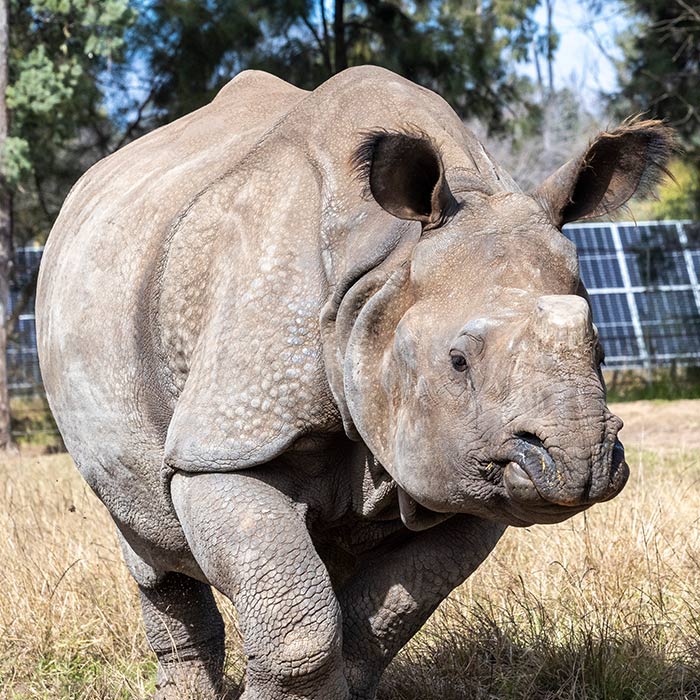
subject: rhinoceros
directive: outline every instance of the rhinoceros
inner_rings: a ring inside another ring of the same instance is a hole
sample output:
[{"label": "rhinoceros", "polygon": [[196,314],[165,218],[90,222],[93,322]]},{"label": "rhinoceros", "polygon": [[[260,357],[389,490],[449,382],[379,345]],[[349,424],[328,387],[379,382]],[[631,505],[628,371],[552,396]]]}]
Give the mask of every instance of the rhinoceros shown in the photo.
[{"label": "rhinoceros", "polygon": [[47,396],[70,455],[115,522],[127,565],[139,587],[147,638],[159,661],[156,699],[220,697],[225,636],[211,587],[232,600],[237,610],[246,655],[245,700],[368,700],[375,697],[383,670],[447,595],[482,563],[507,527],[559,522],[619,493],[629,474],[617,433],[623,423],[608,410],[601,368],[603,354],[572,243],[560,231],[565,223],[607,214],[658,182],[673,146],[673,133],[661,122],[633,120],[600,135],[532,192],[523,192],[440,96],[377,66],[347,69],[309,93],[264,72],[242,71],[206,106],[137,140],[93,166],[71,190],[46,244],[38,287],[37,336]]}]

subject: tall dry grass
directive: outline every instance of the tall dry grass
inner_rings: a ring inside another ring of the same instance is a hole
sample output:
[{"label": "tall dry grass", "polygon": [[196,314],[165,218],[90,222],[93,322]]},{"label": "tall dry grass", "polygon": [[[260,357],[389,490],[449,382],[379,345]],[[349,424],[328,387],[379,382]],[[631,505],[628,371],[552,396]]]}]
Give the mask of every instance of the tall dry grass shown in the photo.
[{"label": "tall dry grass", "polygon": [[[632,478],[621,496],[563,524],[509,531],[487,563],[439,609],[435,616],[388,670],[381,691],[381,700],[594,700],[681,700],[700,696],[700,450],[631,450]],[[0,699],[103,700],[146,698],[152,691],[155,666],[143,636],[135,587],[122,564],[109,516],[79,477],[66,455],[17,459],[0,464],[0,660]],[[242,672],[240,644],[229,605],[223,609],[231,630],[228,674],[234,687]]]}]

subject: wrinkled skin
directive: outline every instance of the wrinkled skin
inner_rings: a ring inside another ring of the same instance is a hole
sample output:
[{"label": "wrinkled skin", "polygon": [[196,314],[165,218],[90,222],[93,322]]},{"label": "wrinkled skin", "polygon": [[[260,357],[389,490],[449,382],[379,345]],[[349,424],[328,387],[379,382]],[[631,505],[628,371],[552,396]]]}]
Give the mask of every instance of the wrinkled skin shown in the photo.
[{"label": "wrinkled skin", "polygon": [[572,159],[532,193],[522,193],[441,98],[380,68],[346,70],[309,94],[261,72],[242,72],[207,106],[133,143],[90,169],[70,193],[47,243],[39,281],[37,315],[40,358],[49,401],[74,462],[115,519],[127,564],[139,587],[148,639],[159,660],[157,700],[219,697],[223,656],[223,625],[210,590],[213,585],[236,604],[248,659],[244,699],[370,700],[384,668],[450,591],[466,579],[491,551],[507,525],[558,522],[618,493],[628,477],[616,419],[606,408],[599,345],[573,247],[558,231],[565,222],[607,214],[656,181],[673,145],[668,130],[657,122],[632,122],[597,137],[586,152]]}]

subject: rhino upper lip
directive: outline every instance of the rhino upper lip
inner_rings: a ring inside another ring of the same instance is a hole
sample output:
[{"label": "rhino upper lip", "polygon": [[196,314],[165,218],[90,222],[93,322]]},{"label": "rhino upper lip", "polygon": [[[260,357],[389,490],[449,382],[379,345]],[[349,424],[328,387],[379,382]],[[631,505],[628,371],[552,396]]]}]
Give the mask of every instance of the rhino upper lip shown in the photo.
[{"label": "rhino upper lip", "polygon": [[580,512],[595,503],[611,499],[620,491],[627,479],[629,471],[624,459],[624,448],[617,438],[610,453],[609,474],[610,482],[606,493],[592,499],[570,504],[555,503],[545,493],[556,493],[562,488],[555,462],[542,440],[531,434],[520,434],[516,438],[505,459],[491,462],[479,471],[484,478],[507,491],[504,479],[506,469],[511,463],[511,476],[522,479],[523,483],[528,482],[541,498],[541,502],[535,501],[522,506],[529,512],[554,513],[563,510],[570,512]]},{"label": "rhino upper lip", "polygon": [[496,460],[491,461],[483,467],[478,468],[483,478],[504,487],[503,478],[506,467],[511,463],[515,464],[523,474],[523,478],[526,478],[540,491],[533,476],[536,470],[556,472],[555,464],[553,459],[540,439],[533,435],[524,433],[516,436],[507,453]]}]

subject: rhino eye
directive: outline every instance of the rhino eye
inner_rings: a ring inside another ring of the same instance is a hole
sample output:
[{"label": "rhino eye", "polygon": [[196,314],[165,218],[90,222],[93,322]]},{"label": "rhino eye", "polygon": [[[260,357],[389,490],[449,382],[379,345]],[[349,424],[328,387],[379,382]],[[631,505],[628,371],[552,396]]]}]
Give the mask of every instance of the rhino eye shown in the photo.
[{"label": "rhino eye", "polygon": [[467,362],[465,357],[459,352],[453,351],[450,355],[453,368],[460,372],[464,372],[467,368]]}]

